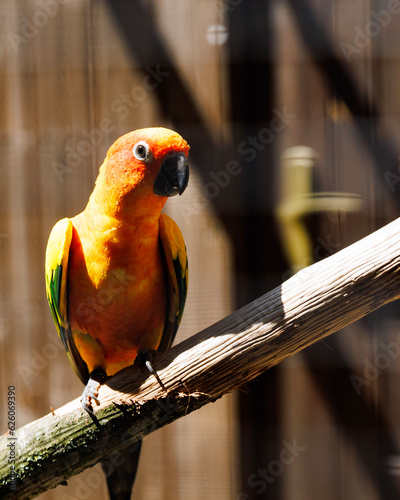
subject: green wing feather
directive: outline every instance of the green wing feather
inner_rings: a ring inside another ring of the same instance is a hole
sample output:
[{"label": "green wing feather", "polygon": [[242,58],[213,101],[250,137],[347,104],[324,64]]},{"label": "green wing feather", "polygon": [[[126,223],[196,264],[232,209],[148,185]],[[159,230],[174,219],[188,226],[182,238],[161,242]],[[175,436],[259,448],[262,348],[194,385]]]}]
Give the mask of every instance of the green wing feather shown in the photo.
[{"label": "green wing feather", "polygon": [[72,222],[67,218],[59,221],[54,227],[50,235],[46,251],[45,267],[46,277],[46,292],[48,301],[56,328],[66,350],[71,363],[78,377],[86,384],[89,377],[88,369],[86,364],[81,357],[73,340],[72,334],[68,322],[67,289],[68,263],[70,246],[72,240],[73,228]]},{"label": "green wing feather", "polygon": [[167,273],[167,290],[168,294],[167,311],[167,316],[165,326],[160,344],[158,350],[163,351],[169,348],[172,344],[181,321],[186,299],[188,283],[188,267],[187,252],[182,234],[178,226],[171,218],[164,214],[161,214],[159,222],[160,234],[160,239],[164,254]]}]

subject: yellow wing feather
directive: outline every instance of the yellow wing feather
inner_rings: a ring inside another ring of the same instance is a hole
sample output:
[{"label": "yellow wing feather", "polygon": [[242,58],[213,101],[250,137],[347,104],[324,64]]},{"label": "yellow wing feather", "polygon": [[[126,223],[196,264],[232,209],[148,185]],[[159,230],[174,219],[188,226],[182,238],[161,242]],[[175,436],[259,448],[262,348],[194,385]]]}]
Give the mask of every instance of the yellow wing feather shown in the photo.
[{"label": "yellow wing feather", "polygon": [[163,351],[169,348],[173,342],[178,328],[180,324],[186,300],[188,281],[188,261],[186,248],[182,234],[178,226],[171,218],[162,213],[159,220],[160,235],[160,239],[163,249],[167,273],[167,282],[168,304],[166,323],[160,344],[158,350]]},{"label": "yellow wing feather", "polygon": [[69,252],[73,227],[71,221],[67,218],[59,221],[52,230],[49,239],[46,251],[45,267],[46,275],[46,291],[47,297],[59,335],[61,327],[67,327],[67,301],[66,297],[67,275]]},{"label": "yellow wing feather", "polygon": [[68,264],[69,254],[73,231],[73,226],[71,221],[67,218],[59,221],[52,230],[49,239],[46,251],[45,265],[46,279],[46,292],[55,325],[74,369],[79,378],[86,384],[89,376],[86,363],[83,361],[74,343],[68,322],[67,280],[68,274]]}]

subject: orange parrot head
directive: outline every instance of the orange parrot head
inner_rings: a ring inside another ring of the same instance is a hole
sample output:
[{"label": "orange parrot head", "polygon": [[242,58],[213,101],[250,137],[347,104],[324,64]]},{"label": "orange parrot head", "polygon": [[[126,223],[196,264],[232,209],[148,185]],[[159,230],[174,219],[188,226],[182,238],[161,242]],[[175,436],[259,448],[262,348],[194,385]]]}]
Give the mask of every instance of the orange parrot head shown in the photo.
[{"label": "orange parrot head", "polygon": [[168,129],[156,127],[133,131],[117,139],[109,149],[105,160],[101,168],[92,197],[98,202],[107,206],[108,212],[135,211],[136,215],[147,207],[163,206],[168,197],[182,194],[188,185],[189,171],[187,159],[189,147],[185,140],[177,133]]}]

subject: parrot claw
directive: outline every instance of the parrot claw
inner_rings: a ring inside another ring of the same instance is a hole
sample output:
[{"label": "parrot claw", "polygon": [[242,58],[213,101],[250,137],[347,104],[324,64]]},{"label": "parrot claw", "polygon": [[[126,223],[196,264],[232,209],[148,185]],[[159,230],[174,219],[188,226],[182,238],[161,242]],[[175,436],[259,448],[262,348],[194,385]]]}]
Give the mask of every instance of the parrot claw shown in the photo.
[{"label": "parrot claw", "polygon": [[167,389],[161,380],[157,372],[153,366],[152,362],[152,358],[155,351],[148,349],[144,349],[139,352],[137,357],[137,361],[142,371],[146,368],[156,379],[161,388],[168,394],[168,390]]},{"label": "parrot claw", "polygon": [[101,385],[107,377],[106,373],[102,369],[97,369],[92,372],[82,394],[81,400],[81,404],[83,408],[91,417],[95,416],[93,411],[92,402],[93,400],[97,405],[101,404],[98,398],[99,389]]}]

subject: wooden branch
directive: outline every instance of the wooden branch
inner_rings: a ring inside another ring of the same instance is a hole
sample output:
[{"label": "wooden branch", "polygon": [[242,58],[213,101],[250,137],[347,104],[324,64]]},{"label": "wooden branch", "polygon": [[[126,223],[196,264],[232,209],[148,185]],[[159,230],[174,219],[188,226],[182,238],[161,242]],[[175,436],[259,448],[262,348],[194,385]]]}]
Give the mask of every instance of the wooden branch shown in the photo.
[{"label": "wooden branch", "polygon": [[[131,445],[144,436],[239,387],[291,355],[344,327],[383,305],[400,297],[400,218],[385,227],[332,256],[299,272],[280,286],[219,322],[155,358],[155,366],[169,393],[164,393],[152,377],[145,377],[135,366],[125,369],[107,381],[100,391],[101,404],[96,410],[98,426],[83,412],[77,399],[48,415],[0,439],[0,498],[30,499],[111,455],[110,464],[118,460],[118,451]],[[9,463],[13,444],[17,445],[14,463]],[[15,473],[17,477],[16,490],[10,490]]]}]

